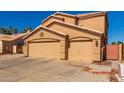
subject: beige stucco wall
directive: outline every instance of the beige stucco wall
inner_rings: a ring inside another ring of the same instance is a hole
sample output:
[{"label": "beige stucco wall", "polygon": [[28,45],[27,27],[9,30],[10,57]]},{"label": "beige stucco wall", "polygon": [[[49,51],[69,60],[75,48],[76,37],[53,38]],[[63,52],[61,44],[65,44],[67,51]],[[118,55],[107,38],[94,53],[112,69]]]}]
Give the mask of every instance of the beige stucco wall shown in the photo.
[{"label": "beige stucco wall", "polygon": [[27,55],[27,48],[26,50],[27,46],[26,48],[26,42],[23,46],[23,53],[26,57]]},{"label": "beige stucco wall", "polygon": [[[65,59],[68,57],[65,55],[66,49],[65,45],[66,41],[66,38],[62,36],[57,35],[52,32],[48,31],[48,32],[41,28],[42,29],[40,29],[35,33],[31,35],[33,36],[31,36],[25,40],[25,46],[23,47],[25,56],[28,56],[29,54],[30,49],[29,48],[34,46],[30,46],[30,42],[41,42],[42,43],[42,41],[45,41],[47,46],[46,47],[46,48],[51,49],[50,52],[53,53],[54,53],[54,49],[58,48],[59,47],[58,52],[60,54],[60,58],[58,59]],[[35,43],[35,47],[37,47],[33,49],[38,49],[41,47],[37,44],[39,43]],[[56,40],[61,42],[53,43],[47,42],[50,41],[57,41]],[[35,51],[36,50],[31,50],[35,52],[33,53],[36,54]],[[45,50],[45,46],[41,49],[44,49]],[[47,52],[49,52],[49,51],[45,51]],[[57,45],[58,45],[58,46],[54,46]],[[40,44],[42,45],[44,44]],[[57,53],[56,51],[55,53]],[[38,40],[35,40],[36,39]]]},{"label": "beige stucco wall", "polygon": [[72,17],[59,14],[54,15],[58,17],[64,18],[64,22],[72,24],[75,24],[75,17]]},{"label": "beige stucco wall", "polygon": [[100,37],[99,37],[94,34],[94,35],[82,30],[71,27],[70,27],[63,25],[55,23],[53,24],[48,26],[48,28],[61,32],[62,32],[69,35],[70,38],[76,37],[80,36],[89,37],[92,39],[100,39]]},{"label": "beige stucco wall", "polygon": [[28,52],[29,54],[29,49],[28,42],[26,40],[25,43],[23,47],[23,52],[24,56],[27,56],[25,57],[29,56]]},{"label": "beige stucco wall", "polygon": [[[102,49],[101,46],[101,40],[100,39],[96,40],[94,38],[93,43],[93,57],[94,61],[103,61],[103,54],[101,50]],[[98,41],[98,47],[96,47],[96,41]]]},{"label": "beige stucco wall", "polygon": [[96,16],[98,17],[84,18],[85,19],[81,18],[79,19],[78,24],[79,26],[83,26],[91,29],[103,32],[105,32],[105,16]]},{"label": "beige stucco wall", "polygon": [[24,41],[29,41],[33,39],[42,38],[52,38],[60,40],[63,40],[63,37],[56,35],[49,31],[47,31],[41,28],[42,29],[39,29],[35,32],[37,33],[32,34],[32,36],[31,36]]},{"label": "beige stucco wall", "polygon": [[16,45],[13,45],[13,53],[16,53]]},{"label": "beige stucco wall", "polygon": [[[102,61],[101,57],[102,53],[101,55],[102,51],[101,53],[101,37],[100,36],[96,36],[94,33],[94,35],[86,32],[87,31],[83,31],[79,29],[71,28],[73,27],[68,27],[64,25],[56,24],[52,24],[54,25],[50,25],[49,28],[54,29],[57,31],[58,31],[68,34],[70,38],[76,37],[80,37],[80,36],[84,37],[88,37],[92,39],[93,39],[92,46],[93,50],[93,54],[92,57],[94,61]],[[95,41],[98,41],[98,47],[96,47]]]}]

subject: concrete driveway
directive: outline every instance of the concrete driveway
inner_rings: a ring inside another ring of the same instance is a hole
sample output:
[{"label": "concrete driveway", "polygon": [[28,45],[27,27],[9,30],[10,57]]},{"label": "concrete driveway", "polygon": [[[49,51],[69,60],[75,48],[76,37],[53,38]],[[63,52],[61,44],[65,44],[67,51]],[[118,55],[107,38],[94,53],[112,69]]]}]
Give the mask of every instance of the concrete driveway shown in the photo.
[{"label": "concrete driveway", "polygon": [[24,57],[23,55],[0,55],[0,81],[15,81],[24,82],[28,81],[35,82],[58,82],[56,81],[63,82],[81,82],[79,81],[88,82],[100,82],[98,81],[104,82],[108,82],[109,80],[107,75],[98,75],[91,73],[79,70],[82,68],[70,65],[68,61],[62,60],[49,59],[39,58]]}]

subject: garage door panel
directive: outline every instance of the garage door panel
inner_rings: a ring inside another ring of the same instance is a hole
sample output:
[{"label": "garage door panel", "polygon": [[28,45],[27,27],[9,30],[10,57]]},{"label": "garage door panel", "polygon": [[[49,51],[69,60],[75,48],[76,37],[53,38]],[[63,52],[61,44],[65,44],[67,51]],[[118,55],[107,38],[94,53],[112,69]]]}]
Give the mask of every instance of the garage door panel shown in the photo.
[{"label": "garage door panel", "polygon": [[60,56],[60,44],[58,42],[52,43],[54,42],[50,43],[45,43],[44,46],[45,47],[44,51],[43,55],[44,53],[44,57],[51,58],[58,58],[56,59],[60,58],[59,54]]},{"label": "garage door panel", "polygon": [[54,58],[59,59],[60,57],[60,42],[47,42],[49,43],[45,42],[41,42],[39,43],[29,43],[29,56],[40,58]]},{"label": "garage door panel", "polygon": [[[41,54],[43,54],[43,50],[40,44],[35,45],[37,44],[35,43],[29,43],[29,56],[32,57],[39,57],[37,58],[42,57],[44,56]],[[40,47],[41,47],[41,48],[40,49]]]},{"label": "garage door panel", "polygon": [[92,42],[91,41],[85,42],[81,41],[83,42],[72,42],[70,43],[69,54],[69,60],[76,60],[83,61],[87,61],[91,62],[92,60]]}]

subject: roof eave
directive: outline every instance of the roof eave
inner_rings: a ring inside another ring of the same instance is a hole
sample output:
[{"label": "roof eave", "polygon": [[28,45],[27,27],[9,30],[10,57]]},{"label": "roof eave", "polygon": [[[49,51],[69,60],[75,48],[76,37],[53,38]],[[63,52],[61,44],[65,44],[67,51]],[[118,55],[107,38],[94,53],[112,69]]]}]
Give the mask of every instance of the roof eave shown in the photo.
[{"label": "roof eave", "polygon": [[84,15],[86,14],[82,15],[75,15],[81,19],[83,19],[95,17],[101,16],[105,16],[107,12],[94,12],[96,13],[91,13]]},{"label": "roof eave", "polygon": [[54,21],[50,23],[45,27],[47,27],[55,23],[56,23],[68,26],[73,27],[78,29],[85,30],[89,31],[90,33],[94,33],[98,35],[102,35],[104,33],[90,29],[77,26],[78,25],[74,25],[67,23],[58,21]]},{"label": "roof eave", "polygon": [[52,15],[57,15],[58,14],[66,16],[75,18],[77,16],[74,15],[61,12],[57,12]]},{"label": "roof eave", "polygon": [[41,28],[55,33],[64,37],[67,36],[66,34],[59,32],[56,31],[42,26],[39,26],[28,35],[23,38],[23,40],[25,40],[29,37],[35,32]]}]

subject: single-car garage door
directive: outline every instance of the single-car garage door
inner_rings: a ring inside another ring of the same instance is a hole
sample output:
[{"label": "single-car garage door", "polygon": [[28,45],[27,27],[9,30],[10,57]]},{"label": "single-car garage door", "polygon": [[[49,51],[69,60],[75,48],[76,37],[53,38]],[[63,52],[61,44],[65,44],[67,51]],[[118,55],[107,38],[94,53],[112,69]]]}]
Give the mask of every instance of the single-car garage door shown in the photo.
[{"label": "single-car garage door", "polygon": [[60,42],[39,42],[35,43],[37,42],[31,42],[33,43],[29,43],[29,56],[33,57],[42,58],[51,58],[60,59]]},{"label": "single-car garage door", "polygon": [[70,42],[69,55],[69,60],[74,60],[83,61],[88,62],[86,61],[91,62],[92,62],[92,41],[73,41],[75,42]]}]

